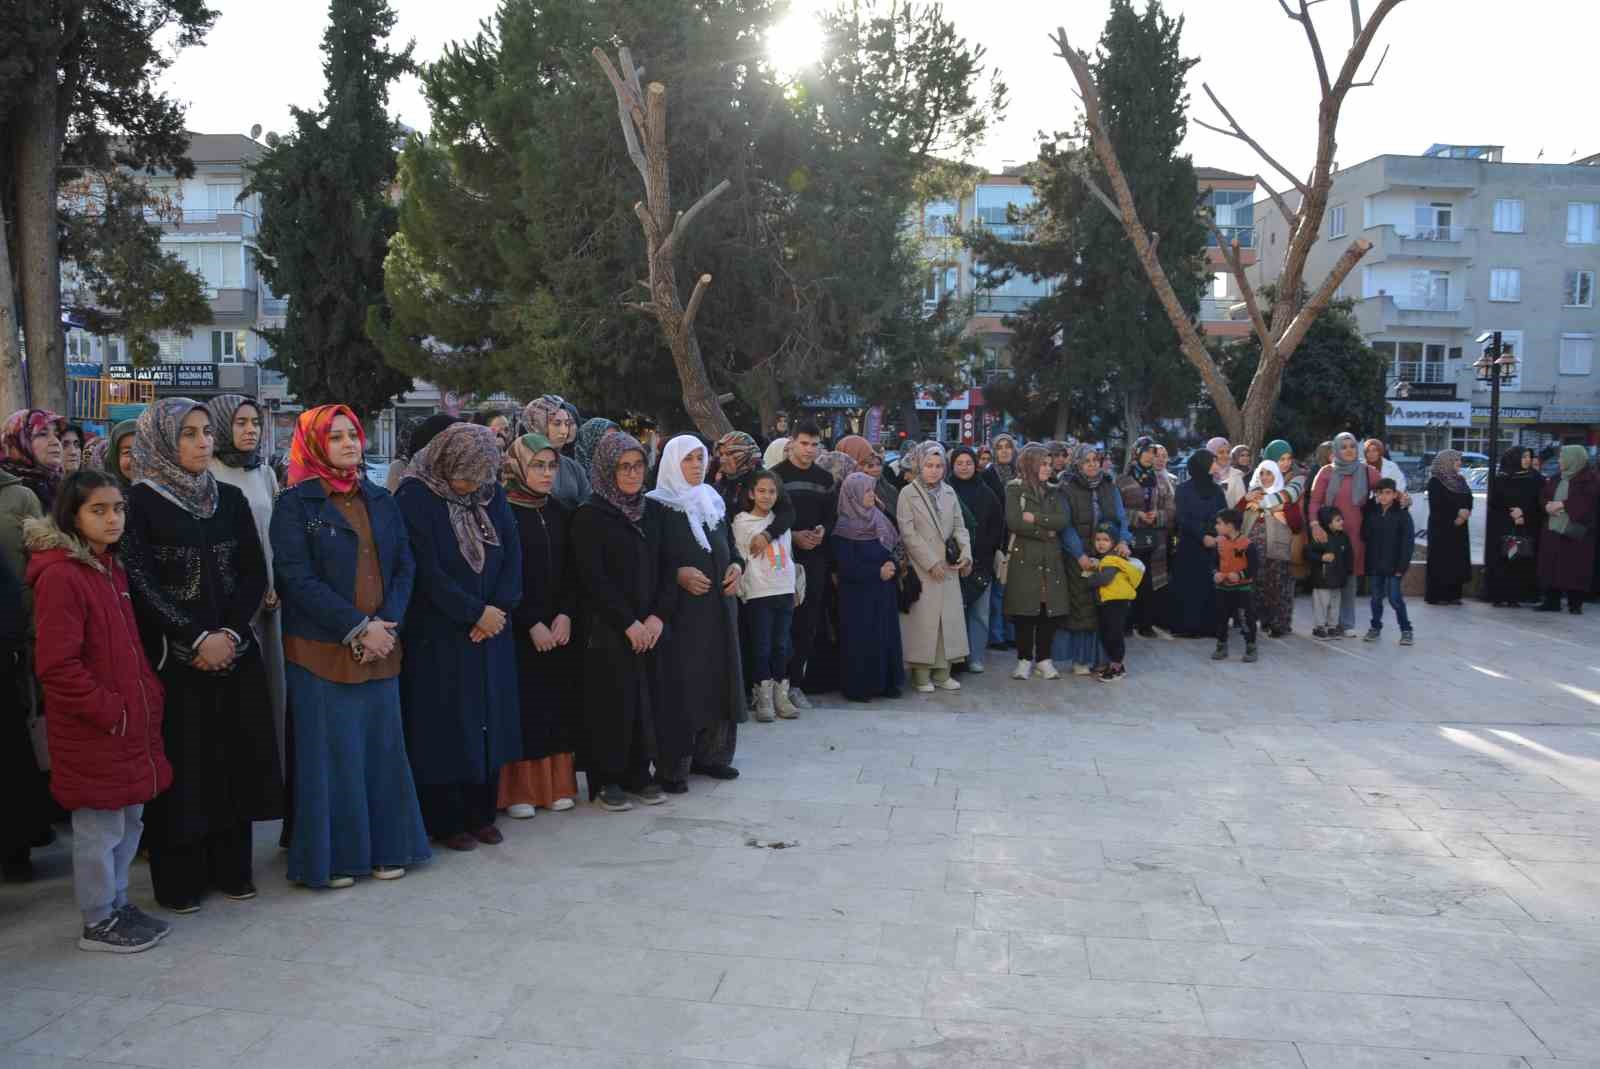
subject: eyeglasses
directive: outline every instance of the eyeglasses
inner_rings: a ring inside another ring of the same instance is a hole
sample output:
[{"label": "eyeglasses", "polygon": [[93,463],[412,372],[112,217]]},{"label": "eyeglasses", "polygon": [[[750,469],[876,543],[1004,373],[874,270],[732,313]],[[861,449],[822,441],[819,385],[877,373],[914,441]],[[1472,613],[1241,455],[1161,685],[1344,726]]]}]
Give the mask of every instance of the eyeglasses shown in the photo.
[{"label": "eyeglasses", "polygon": [[646,465],[642,460],[635,462],[622,462],[618,464],[616,470],[618,474],[641,474],[645,471]]}]

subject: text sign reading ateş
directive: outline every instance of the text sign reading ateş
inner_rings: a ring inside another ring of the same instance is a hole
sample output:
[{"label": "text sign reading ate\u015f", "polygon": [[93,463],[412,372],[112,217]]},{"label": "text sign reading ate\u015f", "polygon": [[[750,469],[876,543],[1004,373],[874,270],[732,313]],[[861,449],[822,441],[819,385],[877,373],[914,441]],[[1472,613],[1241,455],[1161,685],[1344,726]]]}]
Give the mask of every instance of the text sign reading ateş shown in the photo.
[{"label": "text sign reading ate\u015f", "polygon": [[147,366],[137,366],[126,364],[108,365],[108,378],[152,383],[158,387],[215,389],[217,385],[217,368],[214,363],[164,363]]}]

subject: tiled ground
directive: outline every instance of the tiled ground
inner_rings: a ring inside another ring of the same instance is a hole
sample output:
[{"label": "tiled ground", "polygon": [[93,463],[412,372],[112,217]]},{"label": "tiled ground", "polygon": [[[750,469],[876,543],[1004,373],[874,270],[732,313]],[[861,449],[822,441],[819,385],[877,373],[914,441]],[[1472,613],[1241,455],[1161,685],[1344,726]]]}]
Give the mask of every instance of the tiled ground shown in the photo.
[{"label": "tiled ground", "polygon": [[399,882],[317,893],[285,886],[273,827],[260,829],[257,902],[210,901],[155,951],[126,959],[76,952],[67,859],[59,847],[44,856],[45,879],[0,891],[0,1061],[5,1066],[531,1066],[582,1069],[698,1069],[734,1065],[867,1069],[1060,1067],[1166,1069],[1540,1069],[1600,1067],[1600,615],[1573,617],[1414,606],[1420,645],[1264,641],[1261,664],[1211,664],[1209,643],[1134,643],[1129,680],[1014,683],[992,673],[955,695],[819,710],[799,722],[748,726],[739,753],[744,777],[653,808],[612,816],[589,807],[504,825],[506,844],[436,861]]}]

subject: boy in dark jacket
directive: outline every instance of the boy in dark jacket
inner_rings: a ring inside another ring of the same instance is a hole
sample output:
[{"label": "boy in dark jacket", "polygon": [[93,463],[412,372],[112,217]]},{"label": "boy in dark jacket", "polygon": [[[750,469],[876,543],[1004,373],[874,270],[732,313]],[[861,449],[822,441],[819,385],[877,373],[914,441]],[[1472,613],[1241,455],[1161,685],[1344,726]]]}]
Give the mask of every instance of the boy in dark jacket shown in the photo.
[{"label": "boy in dark jacket", "polygon": [[1216,623],[1217,645],[1212,660],[1225,660],[1228,656],[1229,630],[1235,613],[1242,613],[1245,625],[1246,648],[1242,661],[1249,663],[1257,661],[1257,635],[1252,584],[1260,566],[1260,549],[1241,533],[1242,516],[1238,509],[1222,509],[1215,518],[1218,565],[1213,577],[1216,588]]},{"label": "boy in dark jacket", "polygon": [[1366,551],[1366,568],[1371,588],[1371,624],[1364,641],[1375,642],[1381,635],[1384,598],[1394,608],[1401,633],[1399,645],[1413,646],[1414,638],[1402,591],[1403,578],[1410,565],[1414,549],[1415,535],[1414,524],[1409,512],[1399,504],[1396,483],[1385,477],[1376,483],[1376,501],[1368,505],[1363,522]]},{"label": "boy in dark jacket", "polygon": [[1349,634],[1338,623],[1342,602],[1342,590],[1353,568],[1353,546],[1344,526],[1342,514],[1329,505],[1318,510],[1317,521],[1327,533],[1327,541],[1321,544],[1311,543],[1308,547],[1314,614],[1313,637],[1326,639],[1344,638]]}]

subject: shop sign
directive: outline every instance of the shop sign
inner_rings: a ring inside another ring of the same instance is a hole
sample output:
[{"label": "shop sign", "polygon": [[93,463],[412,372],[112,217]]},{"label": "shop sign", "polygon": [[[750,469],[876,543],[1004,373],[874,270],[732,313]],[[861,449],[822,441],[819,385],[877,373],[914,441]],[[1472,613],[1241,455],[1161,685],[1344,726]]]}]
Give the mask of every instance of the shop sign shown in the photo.
[{"label": "shop sign", "polygon": [[[1502,405],[1500,409],[1499,421],[1501,425],[1530,425],[1540,423],[1541,411],[1539,407],[1515,406],[1506,406]],[[1488,406],[1480,406],[1474,405],[1472,411],[1472,420],[1474,425],[1488,425],[1490,411]]]},{"label": "shop sign", "polygon": [[802,400],[801,407],[808,408],[860,408],[863,404],[862,399],[849,390],[843,389],[836,389],[825,394],[808,398]]},{"label": "shop sign", "polygon": [[969,408],[969,392],[963,392],[953,396],[943,403],[936,401],[931,393],[924,391],[919,391],[915,403],[916,410],[927,411],[962,411]]},{"label": "shop sign", "polygon": [[1600,423],[1600,405],[1546,405],[1542,411],[1542,421],[1547,424],[1587,424]]},{"label": "shop sign", "polygon": [[192,389],[217,389],[217,365],[207,362],[188,363],[162,363],[146,366],[137,366],[129,364],[113,364],[107,366],[107,377],[111,379],[151,383],[159,388]]},{"label": "shop sign", "polygon": [[1390,401],[1385,425],[1390,428],[1466,426],[1471,421],[1471,402]]},{"label": "shop sign", "polygon": [[974,411],[969,409],[962,413],[961,422],[961,442],[969,444],[974,441],[975,431]]},{"label": "shop sign", "polygon": [[1404,384],[1406,399],[1414,401],[1453,401],[1457,399],[1457,384],[1453,382],[1445,383],[1431,383],[1409,382]]}]

